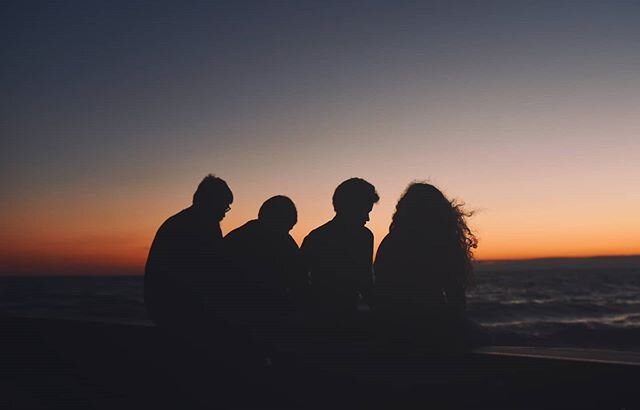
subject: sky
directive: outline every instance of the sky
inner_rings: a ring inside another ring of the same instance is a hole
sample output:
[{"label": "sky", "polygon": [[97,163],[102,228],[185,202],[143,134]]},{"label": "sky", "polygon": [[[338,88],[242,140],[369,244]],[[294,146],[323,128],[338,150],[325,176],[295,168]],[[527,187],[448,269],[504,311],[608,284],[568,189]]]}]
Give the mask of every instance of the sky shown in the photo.
[{"label": "sky", "polygon": [[192,194],[202,177],[211,172],[227,180],[236,198],[222,225],[224,233],[255,217],[263,200],[281,193],[294,199],[300,218],[292,234],[299,244],[310,230],[332,218],[331,194],[340,182],[355,175],[374,183],[381,197],[368,224],[377,245],[386,233],[398,198],[411,180],[429,181],[476,213],[468,222],[479,238],[478,260],[549,257],[640,254],[640,2],[601,1],[249,2],[125,2],[124,1],[4,2],[0,6],[0,136],[0,273],[141,273],[155,230],[169,216],[190,205]]}]

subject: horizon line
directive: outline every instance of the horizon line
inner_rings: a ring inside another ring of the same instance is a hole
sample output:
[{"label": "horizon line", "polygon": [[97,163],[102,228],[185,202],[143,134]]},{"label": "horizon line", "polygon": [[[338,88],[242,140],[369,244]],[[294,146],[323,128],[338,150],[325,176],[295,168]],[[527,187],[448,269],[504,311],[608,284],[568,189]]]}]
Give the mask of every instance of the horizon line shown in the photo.
[{"label": "horizon line", "polygon": [[[144,269],[140,271],[123,268],[110,270],[102,267],[92,272],[88,269],[84,271],[75,270],[63,271],[57,271],[50,273],[44,273],[40,271],[6,272],[0,272],[0,277],[96,277],[119,276],[144,276]],[[473,263],[485,264],[486,263],[497,263],[518,262],[522,263],[529,262],[575,260],[588,260],[612,258],[640,258],[640,254],[611,254],[607,255],[575,256],[551,256],[545,257],[523,258],[487,259],[478,259],[473,261]]]}]

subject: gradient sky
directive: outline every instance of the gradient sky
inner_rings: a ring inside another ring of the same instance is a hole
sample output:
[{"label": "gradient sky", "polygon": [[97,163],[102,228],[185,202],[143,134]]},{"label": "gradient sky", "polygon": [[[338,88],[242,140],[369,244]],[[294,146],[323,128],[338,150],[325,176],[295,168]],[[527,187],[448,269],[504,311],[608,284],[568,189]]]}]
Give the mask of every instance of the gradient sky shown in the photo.
[{"label": "gradient sky", "polygon": [[481,259],[640,254],[640,3],[629,1],[536,1],[340,2],[158,2],[101,1],[3,2],[0,8],[0,79],[2,87],[0,127],[0,273],[140,273],[156,228],[170,215],[188,206],[197,183],[210,171],[226,179],[237,198],[222,226],[225,232],[255,217],[262,201],[275,194],[289,195],[298,205],[299,222],[292,232],[298,243],[313,228],[332,217],[331,194],[338,182],[357,175],[375,184],[381,197],[369,223],[378,244],[386,232],[396,201],[410,180],[428,180],[478,213],[469,221],[481,240],[476,255]]}]

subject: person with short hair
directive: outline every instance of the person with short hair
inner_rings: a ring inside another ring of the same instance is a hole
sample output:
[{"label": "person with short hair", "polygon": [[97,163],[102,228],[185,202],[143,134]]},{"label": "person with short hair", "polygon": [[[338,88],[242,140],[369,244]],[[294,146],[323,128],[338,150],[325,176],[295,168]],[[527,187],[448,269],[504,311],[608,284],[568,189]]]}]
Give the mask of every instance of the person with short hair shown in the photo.
[{"label": "person with short hair", "polygon": [[379,201],[379,197],[373,185],[361,178],[351,178],[341,183],[336,189],[332,199],[335,215],[333,219],[310,232],[304,240],[301,249],[306,268],[311,280],[314,310],[326,315],[338,317],[355,312],[361,300],[367,301],[373,285],[372,261],[373,257],[373,234],[365,225],[369,220],[369,216],[374,204]]},{"label": "person with short hair", "polygon": [[[228,211],[233,200],[233,194],[224,179],[208,174],[199,184],[193,196],[192,205],[167,219],[159,228],[151,245],[145,268],[144,285],[144,297],[147,310],[150,319],[160,325],[177,323],[193,316],[195,310],[203,309],[211,295],[206,295],[207,290],[215,292],[215,282],[220,275],[222,260],[221,251],[222,237],[220,222]],[[202,283],[209,283],[208,289]]]},{"label": "person with short hair", "polygon": [[259,209],[258,218],[250,221],[228,233],[224,239],[225,248],[228,256],[238,275],[240,275],[246,292],[247,309],[252,310],[258,316],[276,320],[293,312],[297,309],[296,303],[306,283],[306,279],[300,263],[298,245],[289,233],[297,221],[297,211],[292,199],[282,195],[277,195],[266,200]]}]

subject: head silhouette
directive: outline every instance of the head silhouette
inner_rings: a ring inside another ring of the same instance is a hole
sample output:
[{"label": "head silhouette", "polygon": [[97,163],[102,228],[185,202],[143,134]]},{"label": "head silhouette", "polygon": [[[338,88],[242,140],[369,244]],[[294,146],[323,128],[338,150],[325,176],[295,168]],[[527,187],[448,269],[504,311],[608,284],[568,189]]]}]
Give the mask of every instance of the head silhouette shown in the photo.
[{"label": "head silhouette", "polygon": [[431,184],[420,182],[415,182],[410,184],[396,205],[396,210],[392,218],[390,232],[409,238],[414,241],[428,245],[437,244],[444,254],[455,255],[464,267],[464,277],[460,278],[465,284],[470,279],[471,271],[472,250],[477,247],[477,239],[467,225],[466,218],[472,215],[472,212],[466,212],[463,208],[464,204],[449,200],[441,191]]},{"label": "head silhouette", "polygon": [[224,180],[211,174],[205,176],[198,186],[196,191],[193,196],[193,207],[198,210],[211,215],[218,221],[222,220],[229,209],[230,205],[233,201],[233,196],[232,192]]},{"label": "head silhouette", "polygon": [[379,197],[374,186],[365,180],[360,178],[351,178],[338,185],[334,192],[332,200],[334,209],[338,218],[344,221],[355,225],[364,226],[369,219],[369,213],[371,212],[373,205],[379,201]]},{"label": "head silhouette", "polygon": [[297,211],[295,205],[291,199],[285,196],[279,195],[270,198],[264,202],[260,208],[258,215],[259,221],[270,228],[276,231],[286,233],[290,231],[297,222]]}]

